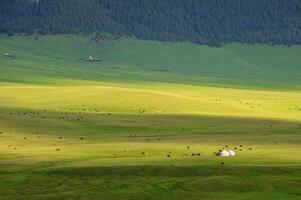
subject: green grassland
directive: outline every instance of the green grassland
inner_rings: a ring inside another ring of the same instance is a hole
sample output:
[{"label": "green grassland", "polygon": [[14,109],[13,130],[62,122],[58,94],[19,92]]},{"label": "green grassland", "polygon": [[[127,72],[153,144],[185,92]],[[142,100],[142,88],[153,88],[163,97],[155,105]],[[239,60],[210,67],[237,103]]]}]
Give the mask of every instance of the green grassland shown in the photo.
[{"label": "green grassland", "polygon": [[[143,41],[130,38],[120,38],[102,39],[79,36],[21,36],[9,37],[2,35],[0,39],[0,140],[0,199],[84,199],[261,199],[301,199],[301,47],[230,44],[215,48],[187,43],[165,43],[154,41]],[[236,149],[236,157],[224,158],[216,157],[213,153],[222,148]],[[97,58],[100,62],[89,62],[85,60],[90,56]],[[13,54],[16,58],[8,58],[2,55],[7,52]],[[191,156],[198,153],[203,156]]]}]

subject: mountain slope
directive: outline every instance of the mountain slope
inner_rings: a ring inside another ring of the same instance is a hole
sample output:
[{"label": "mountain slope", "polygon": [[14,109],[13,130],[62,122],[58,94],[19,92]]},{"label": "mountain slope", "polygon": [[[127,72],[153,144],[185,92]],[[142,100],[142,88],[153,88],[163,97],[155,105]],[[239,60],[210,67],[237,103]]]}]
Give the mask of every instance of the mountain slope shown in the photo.
[{"label": "mountain slope", "polygon": [[11,0],[3,2],[0,8],[0,32],[12,35],[15,33],[40,34],[67,34],[90,33],[108,33],[125,36],[134,36],[140,39],[153,40],[176,41],[188,41],[216,46],[221,44],[234,42],[251,43],[284,44],[289,45],[301,43],[301,6],[299,0],[258,0],[254,1],[244,0],[167,0],[163,1],[159,0],[144,1],[140,0],[75,0],[71,1],[67,0],[41,0],[37,1]]}]

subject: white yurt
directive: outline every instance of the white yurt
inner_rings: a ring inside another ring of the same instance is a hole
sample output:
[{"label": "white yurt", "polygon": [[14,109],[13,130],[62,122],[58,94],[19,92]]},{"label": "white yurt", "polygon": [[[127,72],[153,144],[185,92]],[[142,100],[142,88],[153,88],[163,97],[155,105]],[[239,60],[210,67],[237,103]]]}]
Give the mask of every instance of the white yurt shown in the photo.
[{"label": "white yurt", "polygon": [[223,150],[219,152],[219,156],[223,157],[227,157],[231,155],[230,154],[227,150]]},{"label": "white yurt", "polygon": [[230,150],[228,151],[230,156],[235,156],[235,152],[232,150]]}]

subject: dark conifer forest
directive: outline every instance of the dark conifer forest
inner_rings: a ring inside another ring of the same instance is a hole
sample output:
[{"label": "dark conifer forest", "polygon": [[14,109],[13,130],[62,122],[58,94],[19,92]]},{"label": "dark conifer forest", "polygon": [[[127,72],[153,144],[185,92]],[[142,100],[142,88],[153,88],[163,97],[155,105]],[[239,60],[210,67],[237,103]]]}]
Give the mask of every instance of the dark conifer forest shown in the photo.
[{"label": "dark conifer forest", "polygon": [[238,42],[251,44],[256,43],[281,44],[291,45],[296,44],[301,44],[301,0],[0,0],[0,32],[12,35],[17,33],[34,34],[65,34],[92,33],[97,34],[108,33],[123,36],[132,36],[140,39],[170,41],[188,41],[215,46],[223,43]]}]

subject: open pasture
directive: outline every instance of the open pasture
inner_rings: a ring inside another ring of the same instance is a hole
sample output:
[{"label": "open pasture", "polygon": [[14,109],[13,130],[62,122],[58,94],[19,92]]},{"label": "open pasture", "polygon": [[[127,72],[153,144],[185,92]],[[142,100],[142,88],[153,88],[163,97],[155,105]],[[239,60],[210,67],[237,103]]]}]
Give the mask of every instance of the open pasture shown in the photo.
[{"label": "open pasture", "polygon": [[[6,112],[1,114],[1,126],[4,131],[0,134],[1,166],[1,192],[3,199],[59,199],[63,198],[74,199],[105,199],[112,196],[117,199],[171,199],[177,197],[184,199],[230,199],[239,195],[244,199],[265,198],[281,199],[286,196],[297,200],[300,195],[300,133],[300,124],[288,121],[249,119],[205,116],[159,115],[140,114],[142,116],[119,114],[105,115],[97,113],[86,113],[79,115],[84,118],[77,121],[78,113],[71,113],[63,114],[68,119],[61,119],[62,114],[45,111],[41,111],[37,114],[27,114],[23,116],[18,116],[17,111],[10,110],[11,116],[7,117]],[[213,153],[222,148],[235,149],[237,156],[228,158],[219,158]],[[275,126],[270,127],[271,123]]]},{"label": "open pasture", "polygon": [[[105,199],[112,196],[117,199],[143,199],[151,198],[155,195],[154,199],[171,199],[177,197],[184,199],[231,199],[239,194],[243,199],[264,198],[281,199],[288,196],[292,199],[297,199],[300,195],[300,131],[300,123],[289,121],[226,117],[187,115],[162,115],[140,114],[140,118],[135,114],[80,113],[74,112],[57,113],[47,111],[9,110],[10,116],[7,111],[1,113],[1,126],[4,131],[0,134],[1,166],[1,192],[4,199],[59,199],[63,198],[74,199]],[[235,149],[237,156],[228,158],[219,158],[213,153],[222,148]]]},{"label": "open pasture", "polygon": [[[18,36],[12,37],[0,36],[1,53],[10,51],[16,55],[14,59],[0,57],[0,199],[151,199],[299,199],[301,194],[301,105],[300,46],[290,48],[281,46],[270,47],[264,45],[246,46],[235,44],[214,48],[186,43],[164,43],[121,38],[96,42],[83,36],[39,36],[37,40],[33,37]],[[237,156],[225,158],[217,157],[214,153],[223,148],[235,150]],[[92,63],[84,61],[91,55],[97,58],[99,62]]]}]

